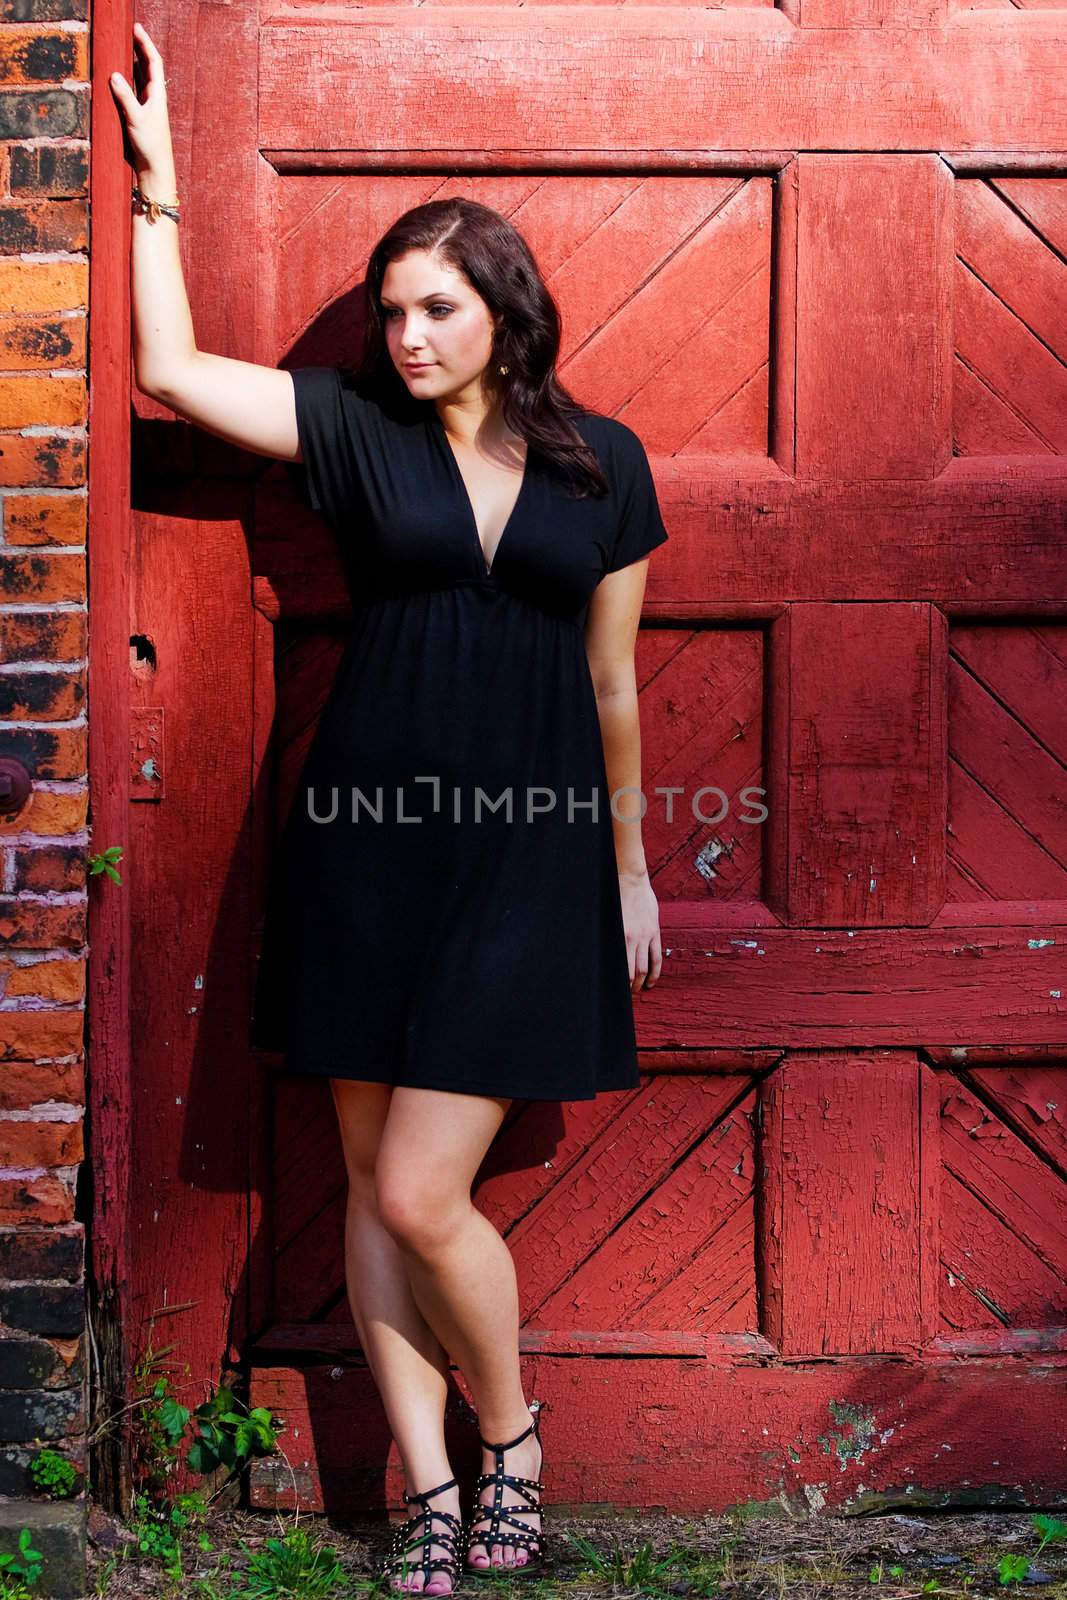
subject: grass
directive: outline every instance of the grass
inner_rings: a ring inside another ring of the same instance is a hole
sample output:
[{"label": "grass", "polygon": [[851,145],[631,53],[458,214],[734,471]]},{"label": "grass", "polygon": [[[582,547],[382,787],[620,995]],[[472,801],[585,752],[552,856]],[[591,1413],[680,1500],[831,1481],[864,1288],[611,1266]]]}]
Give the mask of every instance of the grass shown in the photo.
[{"label": "grass", "polygon": [[[548,1508],[549,1566],[547,1574],[516,1579],[504,1572],[461,1583],[457,1595],[485,1600],[547,1600],[551,1595],[576,1600],[723,1596],[725,1600],[915,1600],[927,1595],[964,1600],[1021,1593],[1067,1600],[1067,1545],[1054,1530],[1047,1538],[1028,1513],[889,1515],[855,1518],[766,1515],[749,1508],[729,1516],[570,1515]],[[378,1600],[392,1591],[375,1577],[392,1529],[387,1523],[219,1509],[178,1535],[178,1551],[146,1552],[119,1522],[110,1524],[110,1547],[92,1550],[94,1596],[115,1600]]]}]

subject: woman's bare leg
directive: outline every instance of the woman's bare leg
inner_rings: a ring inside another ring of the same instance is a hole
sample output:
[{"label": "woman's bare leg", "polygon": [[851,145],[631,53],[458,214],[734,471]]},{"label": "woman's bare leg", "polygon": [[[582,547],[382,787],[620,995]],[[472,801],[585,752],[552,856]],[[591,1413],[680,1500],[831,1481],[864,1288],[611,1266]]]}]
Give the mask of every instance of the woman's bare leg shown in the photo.
[{"label": "woman's bare leg", "polygon": [[[474,1395],[482,1437],[495,1442],[512,1439],[531,1425],[532,1417],[523,1395],[518,1352],[518,1290],[511,1252],[493,1224],[472,1204],[471,1186],[510,1102],[507,1098],[396,1087],[378,1149],[376,1182],[379,1214],[405,1259],[414,1300],[426,1321],[464,1373]],[[506,1454],[505,1471],[532,1479],[540,1477],[541,1450],[533,1436]],[[471,1565],[522,1564],[527,1553],[496,1543],[489,1553],[483,1544],[471,1547]],[[536,1534],[541,1519],[511,1490],[503,1504],[509,1515],[526,1506],[522,1520]],[[493,1471],[493,1454],[483,1451],[482,1471]],[[481,1502],[491,1502],[492,1490],[484,1489]]]},{"label": "woman's bare leg", "polygon": [[[394,1091],[391,1085],[333,1078],[329,1079],[339,1121],[349,1186],[345,1228],[345,1266],[349,1301],[361,1345],[377,1387],[404,1466],[408,1494],[430,1489],[452,1477],[444,1440],[444,1416],[450,1359],[414,1302],[405,1258],[378,1215],[374,1177],[379,1147]],[[433,1498],[431,1507],[460,1515],[459,1490],[455,1489]],[[431,1572],[432,1582],[424,1587],[427,1595],[443,1595],[452,1589],[446,1572]],[[391,1581],[397,1589],[423,1590],[425,1577],[421,1570]],[[422,1552],[415,1550],[408,1560],[417,1562]],[[440,1545],[429,1557],[446,1553]]]}]

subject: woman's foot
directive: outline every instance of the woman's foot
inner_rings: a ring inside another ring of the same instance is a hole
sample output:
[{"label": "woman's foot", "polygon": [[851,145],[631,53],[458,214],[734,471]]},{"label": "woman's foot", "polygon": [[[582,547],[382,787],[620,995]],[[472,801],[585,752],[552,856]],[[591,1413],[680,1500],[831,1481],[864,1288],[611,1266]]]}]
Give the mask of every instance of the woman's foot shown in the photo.
[{"label": "woman's foot", "polygon": [[[505,1451],[504,1472],[509,1475],[538,1481],[544,1454],[535,1432]],[[528,1552],[511,1544],[493,1544],[488,1549],[484,1543],[472,1543],[465,1560],[468,1566],[480,1569],[524,1565],[529,1558]],[[500,1509],[516,1519],[534,1536],[541,1533],[541,1514],[510,1485],[504,1484],[501,1493]],[[480,1491],[477,1504],[486,1508],[484,1515],[474,1512],[467,1537],[489,1531],[496,1489],[490,1483]],[[496,1453],[483,1447],[482,1473],[492,1475],[495,1471]],[[518,1535],[519,1530],[513,1523],[504,1520],[501,1528]],[[502,1437],[513,1437],[523,1431],[520,1425]],[[530,1414],[527,1426],[533,1424],[535,1418]]]},{"label": "woman's foot", "polygon": [[[408,1541],[414,1548],[409,1549],[406,1558],[408,1569],[406,1575],[401,1575],[399,1560],[387,1578],[387,1588],[400,1593],[416,1592],[431,1596],[450,1595],[454,1587],[451,1573],[447,1568],[434,1565],[440,1558],[456,1558],[456,1546],[451,1540],[447,1543],[440,1542],[439,1536],[445,1534],[451,1526],[436,1515],[429,1525],[425,1516]],[[454,1516],[460,1522],[460,1491],[457,1483],[453,1488],[443,1489],[428,1497],[428,1509],[434,1513],[443,1512]],[[417,1515],[427,1507],[413,1500],[413,1515]],[[420,1533],[424,1536],[421,1543],[414,1544]],[[409,1487],[408,1494],[413,1498],[416,1491]],[[430,1567],[429,1574],[424,1570],[426,1565]]]}]

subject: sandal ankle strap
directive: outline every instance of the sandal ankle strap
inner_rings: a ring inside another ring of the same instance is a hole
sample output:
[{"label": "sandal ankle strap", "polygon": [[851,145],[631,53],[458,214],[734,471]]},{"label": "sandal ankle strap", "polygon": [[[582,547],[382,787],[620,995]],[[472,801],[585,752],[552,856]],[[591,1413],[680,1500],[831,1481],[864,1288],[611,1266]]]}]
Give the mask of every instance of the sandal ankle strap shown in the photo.
[{"label": "sandal ankle strap", "polygon": [[453,1476],[446,1482],[433,1489],[409,1495],[405,1490],[403,1497],[405,1504],[417,1503],[424,1503],[429,1499],[447,1489],[454,1487],[459,1487],[457,1479]]},{"label": "sandal ankle strap", "polygon": [[539,1421],[540,1401],[533,1401],[528,1408],[533,1416],[533,1422],[521,1433],[517,1437],[506,1443],[497,1444],[488,1442],[479,1433],[479,1442],[485,1448],[494,1452],[505,1451],[512,1448],[533,1433],[538,1433]]}]

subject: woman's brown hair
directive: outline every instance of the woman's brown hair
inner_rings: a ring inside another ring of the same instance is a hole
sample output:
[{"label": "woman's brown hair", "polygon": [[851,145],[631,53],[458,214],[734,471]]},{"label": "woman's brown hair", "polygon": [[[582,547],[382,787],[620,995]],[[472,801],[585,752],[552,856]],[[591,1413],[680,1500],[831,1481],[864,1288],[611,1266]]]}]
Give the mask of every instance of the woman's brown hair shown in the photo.
[{"label": "woman's brown hair", "polygon": [[[371,253],[365,280],[365,341],[356,376],[369,381],[378,396],[402,406],[412,399],[387,350],[379,295],[388,264],[413,250],[433,252],[466,277],[501,324],[496,331],[485,380],[500,399],[505,424],[545,458],[557,465],[579,495],[607,493],[607,484],[596,456],[569,419],[587,410],[561,384],[556,371],[561,335],[561,316],[527,243],[515,225],[495,209],[460,196],[426,202],[403,213],[382,236]],[[497,371],[501,363],[508,366],[506,377]]]}]

